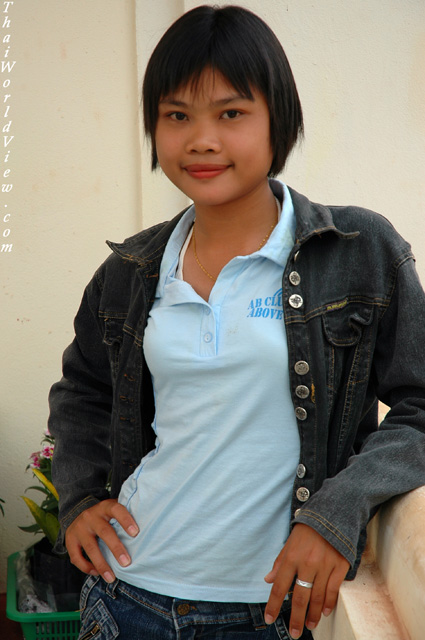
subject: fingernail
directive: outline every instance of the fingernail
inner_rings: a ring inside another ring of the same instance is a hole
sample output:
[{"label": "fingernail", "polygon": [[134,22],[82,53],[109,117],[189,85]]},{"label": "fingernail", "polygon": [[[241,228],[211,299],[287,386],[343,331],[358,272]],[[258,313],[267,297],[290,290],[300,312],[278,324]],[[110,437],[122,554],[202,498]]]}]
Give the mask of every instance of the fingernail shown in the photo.
[{"label": "fingernail", "polygon": [[132,525],[127,530],[130,536],[134,537],[139,533],[139,529],[136,526]]},{"label": "fingernail", "polygon": [[125,567],[129,565],[131,561],[129,557],[127,555],[123,554],[119,557],[119,561],[121,565]]},{"label": "fingernail", "polygon": [[328,616],[329,616],[332,611],[330,608],[325,608],[323,611],[323,615],[327,617]]},{"label": "fingernail", "polygon": [[113,575],[109,572],[105,572],[103,575],[104,578],[106,582],[110,583],[114,582],[115,579]]},{"label": "fingernail", "polygon": [[269,614],[265,614],[264,619],[266,624],[268,625],[273,624],[274,620],[272,616]]},{"label": "fingernail", "polygon": [[311,631],[315,629],[317,625],[317,623],[313,622],[307,622],[306,625],[307,628]]},{"label": "fingernail", "polygon": [[296,629],[291,629],[290,633],[292,638],[294,638],[294,640],[296,640],[300,637],[301,633],[300,630]]},{"label": "fingernail", "polygon": [[96,576],[95,577],[99,576],[99,573],[95,570],[94,569],[92,570],[88,573],[92,576]]}]

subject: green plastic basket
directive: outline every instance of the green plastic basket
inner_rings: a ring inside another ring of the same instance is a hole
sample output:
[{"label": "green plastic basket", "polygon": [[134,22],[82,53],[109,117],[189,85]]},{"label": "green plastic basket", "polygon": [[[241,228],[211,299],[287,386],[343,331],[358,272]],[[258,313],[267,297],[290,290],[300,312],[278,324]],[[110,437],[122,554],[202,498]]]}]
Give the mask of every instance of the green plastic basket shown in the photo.
[{"label": "green plastic basket", "polygon": [[17,596],[15,563],[18,553],[8,556],[7,591],[7,601],[6,614],[9,619],[17,621],[21,624],[22,629],[25,640],[77,640],[80,628],[80,619],[79,612],[32,613],[23,613],[17,610]]}]

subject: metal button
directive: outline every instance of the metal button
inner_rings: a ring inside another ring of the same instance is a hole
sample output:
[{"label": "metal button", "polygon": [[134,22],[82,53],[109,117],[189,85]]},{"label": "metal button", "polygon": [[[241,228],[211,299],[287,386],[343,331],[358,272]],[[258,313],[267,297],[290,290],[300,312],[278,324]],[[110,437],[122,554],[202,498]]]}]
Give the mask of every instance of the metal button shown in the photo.
[{"label": "metal button", "polygon": [[304,408],[300,407],[297,407],[295,410],[295,414],[298,420],[302,421],[306,420],[307,416],[307,412]]},{"label": "metal button", "polygon": [[299,375],[304,375],[308,373],[310,369],[309,370],[309,365],[307,362],[303,361],[297,361],[294,366],[295,372]]},{"label": "metal button", "polygon": [[298,398],[304,399],[308,397],[310,393],[310,391],[308,387],[304,385],[300,385],[296,387],[295,392]]},{"label": "metal button", "polygon": [[298,272],[294,271],[292,271],[289,275],[289,280],[292,285],[297,286],[300,284],[301,280],[301,278]]},{"label": "metal button", "polygon": [[294,517],[297,518],[301,511],[301,509],[299,508],[297,509],[296,509],[294,513]]},{"label": "metal button", "polygon": [[300,478],[304,478],[304,477],[306,474],[306,468],[303,464],[299,464],[297,468],[297,477]]},{"label": "metal button", "polygon": [[305,487],[301,487],[296,491],[297,499],[301,502],[305,502],[309,499],[310,495],[310,491]]},{"label": "metal button", "polygon": [[299,294],[295,294],[290,296],[289,301],[290,306],[296,309],[300,308],[303,304],[303,299]]},{"label": "metal button", "polygon": [[297,251],[294,255],[293,259],[295,263],[298,260],[300,251]]},{"label": "metal button", "polygon": [[177,607],[177,613],[180,615],[186,615],[189,613],[190,609],[190,605],[187,603],[182,603],[184,604],[179,604]]}]

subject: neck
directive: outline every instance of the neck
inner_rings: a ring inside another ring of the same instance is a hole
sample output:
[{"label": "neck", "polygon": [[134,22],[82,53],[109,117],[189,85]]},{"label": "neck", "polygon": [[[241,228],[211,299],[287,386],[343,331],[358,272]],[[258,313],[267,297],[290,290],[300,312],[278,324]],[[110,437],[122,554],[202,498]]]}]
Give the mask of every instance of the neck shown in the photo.
[{"label": "neck", "polygon": [[276,202],[268,182],[249,194],[233,202],[213,206],[203,203],[195,203],[197,241],[199,245],[207,243],[210,247],[217,244],[225,245],[229,251],[235,250],[242,255],[254,251],[262,237],[266,234],[272,224],[277,221],[276,208]]}]

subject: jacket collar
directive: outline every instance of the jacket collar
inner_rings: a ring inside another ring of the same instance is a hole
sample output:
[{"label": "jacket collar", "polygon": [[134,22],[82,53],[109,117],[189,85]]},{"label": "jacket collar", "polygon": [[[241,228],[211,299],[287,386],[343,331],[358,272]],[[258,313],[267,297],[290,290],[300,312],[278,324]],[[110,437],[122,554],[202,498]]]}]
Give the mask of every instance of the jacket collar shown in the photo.
[{"label": "jacket collar", "polygon": [[[188,208],[188,207],[170,221],[156,225],[131,237],[120,243],[106,242],[112,251],[124,259],[135,263],[146,268],[150,271],[158,269],[165,247],[171,234],[179,221]],[[295,241],[297,245],[303,244],[313,236],[331,232],[344,239],[353,239],[359,235],[358,231],[345,232],[337,228],[334,222],[331,209],[326,206],[311,202],[304,196],[289,187],[293,203],[297,222],[296,227],[296,236]],[[282,201],[283,197],[283,185],[279,180],[271,179],[270,186],[275,196]]]},{"label": "jacket collar", "polygon": [[[296,227],[296,244],[302,244],[315,235],[322,235],[328,232],[333,232],[339,237],[345,239],[353,239],[359,235],[359,231],[355,230],[348,232],[340,230],[335,224],[333,217],[331,208],[323,205],[312,202],[291,188],[289,188],[293,202],[297,222]],[[272,181],[272,190],[273,188],[276,181]]]}]

